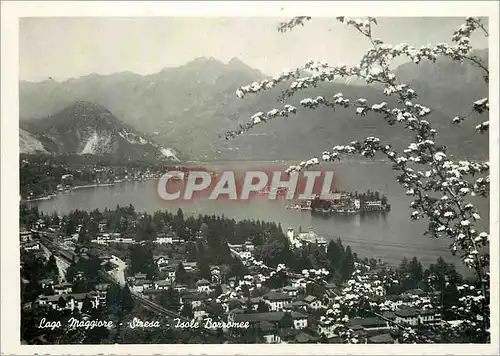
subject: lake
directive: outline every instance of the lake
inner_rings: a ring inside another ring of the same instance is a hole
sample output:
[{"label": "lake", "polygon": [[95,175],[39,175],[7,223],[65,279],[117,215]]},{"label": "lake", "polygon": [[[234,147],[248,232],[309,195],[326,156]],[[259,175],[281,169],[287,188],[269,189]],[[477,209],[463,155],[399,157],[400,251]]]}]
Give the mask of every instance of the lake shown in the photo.
[{"label": "lake", "polygon": [[[168,202],[160,200],[157,194],[157,181],[151,181],[118,183],[113,186],[79,189],[56,197],[50,200],[31,202],[47,213],[58,212],[63,214],[73,210],[113,209],[118,205],[125,206],[132,204],[138,212],[144,211],[152,213],[158,210],[167,210],[175,213],[181,207],[185,215],[194,214],[219,214],[236,220],[249,219],[256,219],[279,222],[285,230],[289,227],[306,231],[312,228],[318,234],[328,239],[340,237],[345,246],[349,245],[360,257],[379,258],[393,265],[399,264],[403,257],[417,256],[424,265],[435,262],[439,255],[461,267],[460,258],[452,256],[448,248],[452,241],[445,239],[433,239],[423,235],[426,225],[424,221],[409,221],[409,207],[411,199],[404,194],[404,190],[396,181],[397,172],[393,171],[390,163],[379,161],[344,161],[323,166],[333,168],[335,176],[334,187],[339,190],[363,192],[367,190],[376,191],[386,195],[392,211],[383,214],[357,215],[311,216],[310,211],[296,211],[284,209],[289,202],[281,200],[274,201],[261,196],[246,202],[210,201],[202,198],[188,202],[184,201]],[[237,171],[265,166],[267,162],[230,162],[213,164],[214,168],[233,169]],[[489,208],[489,201],[484,199],[478,202],[484,226],[488,226]],[[287,165],[297,162],[283,162]]]}]

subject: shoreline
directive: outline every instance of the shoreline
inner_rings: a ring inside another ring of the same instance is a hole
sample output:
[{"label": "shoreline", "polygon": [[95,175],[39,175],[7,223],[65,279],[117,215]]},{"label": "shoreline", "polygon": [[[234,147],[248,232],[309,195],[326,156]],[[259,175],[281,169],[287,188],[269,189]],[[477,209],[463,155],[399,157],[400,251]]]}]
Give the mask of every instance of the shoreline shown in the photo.
[{"label": "shoreline", "polygon": [[[59,191],[50,194],[46,196],[30,199],[20,199],[21,204],[22,203],[27,202],[34,202],[38,201],[49,200],[56,197],[57,196],[64,193],[67,193],[67,191]],[[90,188],[107,187],[113,186],[120,182],[115,182],[113,183],[94,184],[75,186],[70,188],[69,191],[70,191],[78,189]]]},{"label": "shoreline", "polygon": [[33,202],[47,200],[54,198],[59,195],[70,192],[70,191],[80,189],[90,188],[111,187],[123,183],[132,183],[143,182],[153,180],[158,178],[152,177],[154,178],[148,178],[137,180],[118,180],[111,183],[106,183],[92,184],[76,186],[69,188],[69,191],[59,191],[49,194],[49,195],[31,199],[20,199],[20,203],[29,202]]},{"label": "shoreline", "polygon": [[112,183],[94,184],[84,185],[72,187],[69,189],[71,190],[86,188],[101,187],[111,186],[114,186],[116,182]]}]

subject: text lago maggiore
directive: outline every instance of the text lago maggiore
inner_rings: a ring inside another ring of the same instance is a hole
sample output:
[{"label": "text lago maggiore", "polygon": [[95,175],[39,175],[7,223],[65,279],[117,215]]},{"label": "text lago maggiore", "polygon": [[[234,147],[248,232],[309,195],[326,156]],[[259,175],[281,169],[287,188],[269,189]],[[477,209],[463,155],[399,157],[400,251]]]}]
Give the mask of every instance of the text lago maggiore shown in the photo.
[{"label": "text lago maggiore", "polygon": [[[233,322],[215,321],[211,318],[206,318],[202,320],[198,320],[194,319],[189,321],[184,321],[179,318],[175,318],[173,327],[183,329],[198,329],[203,327],[207,329],[230,328],[249,328],[249,322]],[[64,324],[71,329],[78,328],[87,329],[102,328],[100,327],[110,328],[114,327],[113,321],[109,321],[97,319],[89,320],[82,320],[72,317]],[[130,329],[143,328],[158,328],[162,326],[159,321],[144,321],[138,318],[135,318],[126,324]],[[63,324],[60,320],[56,321],[49,321],[45,318],[42,318],[38,326],[40,328],[52,330],[62,328]],[[163,325],[167,327],[171,325]]]}]

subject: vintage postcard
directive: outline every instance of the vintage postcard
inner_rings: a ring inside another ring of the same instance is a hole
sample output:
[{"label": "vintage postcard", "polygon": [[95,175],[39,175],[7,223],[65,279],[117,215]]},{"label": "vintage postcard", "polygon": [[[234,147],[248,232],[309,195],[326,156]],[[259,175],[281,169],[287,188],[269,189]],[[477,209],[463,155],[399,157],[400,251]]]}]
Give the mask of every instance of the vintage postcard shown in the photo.
[{"label": "vintage postcard", "polygon": [[498,354],[498,66],[498,2],[90,2],[2,2],[2,226],[1,354],[470,354]]}]

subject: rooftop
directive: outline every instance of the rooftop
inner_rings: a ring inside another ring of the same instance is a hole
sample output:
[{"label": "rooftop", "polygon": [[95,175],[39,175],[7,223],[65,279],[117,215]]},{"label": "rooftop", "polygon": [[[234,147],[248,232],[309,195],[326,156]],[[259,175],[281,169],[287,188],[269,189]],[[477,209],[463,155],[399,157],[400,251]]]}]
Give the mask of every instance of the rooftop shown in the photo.
[{"label": "rooftop", "polygon": [[395,311],[395,315],[401,317],[405,318],[408,317],[414,317],[418,315],[419,314],[417,310],[408,308],[409,309],[402,309]]},{"label": "rooftop", "polygon": [[83,300],[87,295],[86,293],[72,293],[74,294],[55,295],[47,296],[46,299],[47,301],[52,302],[58,302],[61,297],[66,300],[71,299],[79,300]]},{"label": "rooftop", "polygon": [[307,343],[314,342],[318,340],[318,338],[310,335],[303,332],[302,332],[296,336],[295,339],[298,343]]},{"label": "rooftop", "polygon": [[309,295],[305,297],[304,300],[305,302],[309,303],[313,302],[318,299],[317,297],[310,295]]},{"label": "rooftop", "polygon": [[281,292],[272,291],[267,293],[262,297],[265,299],[267,299],[271,301],[276,300],[290,300],[291,298],[288,294]]},{"label": "rooftop", "polygon": [[171,284],[171,282],[167,280],[161,280],[154,282],[159,286],[170,286]]},{"label": "rooftop", "polygon": [[396,314],[395,313],[390,311],[387,311],[382,314],[385,318],[390,319],[394,319],[396,318]]},{"label": "rooftop", "polygon": [[[236,322],[246,322],[244,321],[253,322],[259,322],[264,321],[273,322],[277,322],[281,320],[285,314],[284,312],[270,312],[266,313],[262,313],[242,314],[238,314],[233,317]],[[293,319],[302,319],[307,318],[307,315],[300,313],[296,312],[292,312],[291,315]]]},{"label": "rooftop", "polygon": [[351,319],[348,323],[349,326],[353,326],[357,325],[365,327],[379,327],[386,326],[386,322],[382,319],[378,317],[369,317],[367,318],[355,318]]},{"label": "rooftop", "polygon": [[394,343],[394,340],[390,333],[384,333],[386,334],[382,334],[374,336],[369,338],[369,342],[371,343],[380,344]]},{"label": "rooftop", "polygon": [[263,331],[270,331],[275,329],[275,325],[269,322],[269,321],[264,320],[258,323],[258,328]]}]

